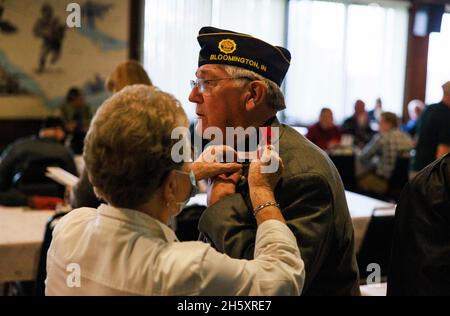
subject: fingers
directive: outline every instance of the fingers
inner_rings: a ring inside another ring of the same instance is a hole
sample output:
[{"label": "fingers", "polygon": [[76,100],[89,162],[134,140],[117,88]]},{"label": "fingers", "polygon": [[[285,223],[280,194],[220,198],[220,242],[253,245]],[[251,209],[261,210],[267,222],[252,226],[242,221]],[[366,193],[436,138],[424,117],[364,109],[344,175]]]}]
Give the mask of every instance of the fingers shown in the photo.
[{"label": "fingers", "polygon": [[283,160],[279,157],[278,156],[279,161],[278,172],[280,174],[282,174],[284,170],[284,165]]},{"label": "fingers", "polygon": [[224,174],[220,174],[215,177],[215,179],[218,179],[223,182],[232,182],[235,184],[238,182],[242,173],[242,170],[240,170],[233,173],[229,175]]},{"label": "fingers", "polygon": [[272,151],[271,150],[270,146],[265,146],[260,149],[260,156],[259,161],[260,159],[263,164],[267,164],[270,160],[270,156]]},{"label": "fingers", "polygon": [[202,161],[210,163],[226,161],[224,162],[233,162],[237,160],[237,153],[232,147],[224,145],[210,145],[212,146],[207,146],[200,156],[197,160],[198,161]]},{"label": "fingers", "polygon": [[272,145],[264,146],[259,148],[260,158],[252,162],[250,166],[249,175],[252,179],[252,184],[257,186],[265,184],[268,188],[269,187],[273,188],[275,186],[282,174],[284,169],[284,164],[278,153]]},{"label": "fingers", "polygon": [[242,165],[237,163],[217,163],[217,167],[216,172],[217,170],[218,174],[223,173],[233,173],[242,170]]},{"label": "fingers", "polygon": [[232,173],[239,172],[243,169],[241,164],[233,163],[213,163],[205,165],[205,169],[209,170],[204,174],[209,178],[210,177],[214,177],[218,175],[224,174],[226,175]]},{"label": "fingers", "polygon": [[228,177],[235,183],[233,184],[237,184],[241,176],[242,172],[240,171],[236,172],[235,172],[231,175]]},{"label": "fingers", "polygon": [[280,163],[281,159],[278,153],[273,145],[264,145],[266,146],[259,147],[258,153],[259,152],[260,159],[259,159],[263,165],[269,165],[277,162],[278,160],[278,164]]},{"label": "fingers", "polygon": [[242,170],[242,165],[237,163],[215,163],[201,162],[195,161],[191,166],[192,170],[193,170],[197,180],[205,179],[214,177],[221,174],[228,174],[236,172]]}]

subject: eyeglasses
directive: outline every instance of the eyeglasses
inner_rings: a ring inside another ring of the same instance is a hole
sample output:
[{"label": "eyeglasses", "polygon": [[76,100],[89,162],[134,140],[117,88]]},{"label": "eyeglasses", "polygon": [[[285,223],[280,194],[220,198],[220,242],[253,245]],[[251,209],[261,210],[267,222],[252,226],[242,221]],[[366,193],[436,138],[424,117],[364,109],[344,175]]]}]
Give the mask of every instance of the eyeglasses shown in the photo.
[{"label": "eyeglasses", "polygon": [[190,85],[192,90],[196,87],[198,87],[200,93],[204,93],[207,89],[207,88],[211,86],[213,82],[215,82],[223,80],[240,80],[244,79],[249,80],[254,80],[248,77],[240,76],[242,77],[230,77],[211,79],[202,79],[198,78],[195,80],[190,80]]}]

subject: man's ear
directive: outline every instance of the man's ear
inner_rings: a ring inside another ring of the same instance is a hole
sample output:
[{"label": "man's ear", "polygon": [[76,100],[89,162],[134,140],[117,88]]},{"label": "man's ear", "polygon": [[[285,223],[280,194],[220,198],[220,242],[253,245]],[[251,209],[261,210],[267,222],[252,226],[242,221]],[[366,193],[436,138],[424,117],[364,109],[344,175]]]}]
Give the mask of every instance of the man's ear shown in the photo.
[{"label": "man's ear", "polygon": [[265,99],[267,91],[267,87],[263,81],[259,80],[255,80],[250,83],[246,102],[246,109],[247,111],[251,111],[253,110],[261,104],[262,104]]}]

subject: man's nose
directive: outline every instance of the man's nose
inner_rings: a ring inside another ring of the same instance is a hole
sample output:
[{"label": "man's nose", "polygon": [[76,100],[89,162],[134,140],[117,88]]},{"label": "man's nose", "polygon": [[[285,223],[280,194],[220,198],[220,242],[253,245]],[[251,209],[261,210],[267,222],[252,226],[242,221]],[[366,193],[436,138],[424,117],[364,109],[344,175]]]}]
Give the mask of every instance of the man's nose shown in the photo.
[{"label": "man's nose", "polygon": [[195,86],[191,91],[189,97],[189,101],[193,103],[202,103],[203,100],[202,95],[199,90],[199,88]]}]

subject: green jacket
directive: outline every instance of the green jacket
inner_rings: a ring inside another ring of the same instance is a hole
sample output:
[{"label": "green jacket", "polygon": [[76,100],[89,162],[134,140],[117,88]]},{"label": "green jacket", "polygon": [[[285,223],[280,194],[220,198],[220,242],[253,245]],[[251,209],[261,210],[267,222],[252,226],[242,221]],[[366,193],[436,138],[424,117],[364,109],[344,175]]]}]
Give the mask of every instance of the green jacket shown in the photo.
[{"label": "green jacket", "polygon": [[[74,120],[77,121],[76,111],[77,110],[68,104],[65,104],[60,107],[62,118],[66,124],[69,122]],[[90,107],[86,104],[81,110],[81,116],[84,127],[89,126],[91,120],[93,116]]]},{"label": "green jacket", "polygon": [[[354,247],[354,235],[352,223],[348,209],[342,182],[336,168],[326,154],[293,129],[275,120],[271,125],[279,128],[279,153],[285,166],[282,178],[275,189],[275,197],[280,206],[288,226],[296,236],[305,266],[306,277],[302,295],[359,295],[359,276]],[[236,258],[253,259],[257,225],[252,213],[247,184],[242,182],[237,188],[237,193],[224,198],[205,210],[199,221],[199,230],[203,239],[213,245],[217,250]]]}]

